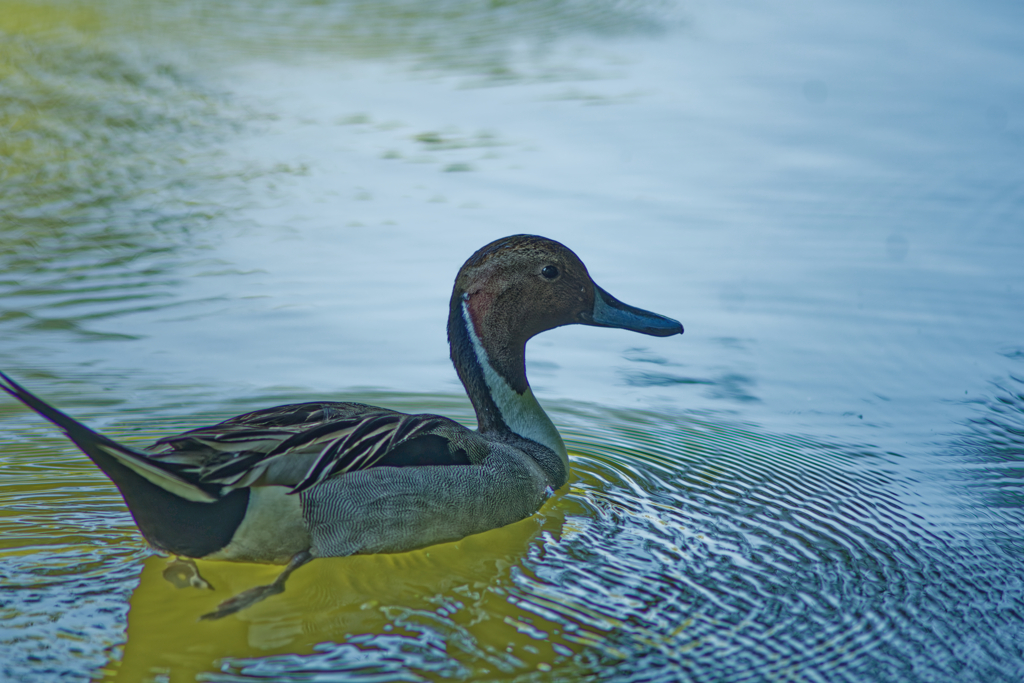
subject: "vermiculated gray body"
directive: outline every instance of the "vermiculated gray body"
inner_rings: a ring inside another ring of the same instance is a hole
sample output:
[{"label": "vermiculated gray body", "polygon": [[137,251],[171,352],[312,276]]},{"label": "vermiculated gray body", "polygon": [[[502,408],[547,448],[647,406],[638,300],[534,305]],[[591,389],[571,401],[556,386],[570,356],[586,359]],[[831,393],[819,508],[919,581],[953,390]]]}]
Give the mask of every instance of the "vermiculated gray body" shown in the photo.
[{"label": "vermiculated gray body", "polygon": [[379,468],[356,472],[334,479],[301,494],[304,518],[312,539],[311,554],[320,557],[403,551],[455,540],[524,519],[538,510],[557,483],[550,481],[536,462],[507,446],[497,445],[482,464],[463,466],[431,466],[405,469]]}]

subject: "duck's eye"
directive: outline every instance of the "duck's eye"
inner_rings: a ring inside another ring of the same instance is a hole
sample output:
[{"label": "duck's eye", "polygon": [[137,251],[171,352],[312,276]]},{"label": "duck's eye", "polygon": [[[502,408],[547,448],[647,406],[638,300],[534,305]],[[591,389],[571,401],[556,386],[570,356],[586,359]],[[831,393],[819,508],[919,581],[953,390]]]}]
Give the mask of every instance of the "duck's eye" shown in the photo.
[{"label": "duck's eye", "polygon": [[558,268],[552,265],[548,265],[543,268],[540,274],[545,278],[549,280],[553,280],[558,277],[559,273]]}]

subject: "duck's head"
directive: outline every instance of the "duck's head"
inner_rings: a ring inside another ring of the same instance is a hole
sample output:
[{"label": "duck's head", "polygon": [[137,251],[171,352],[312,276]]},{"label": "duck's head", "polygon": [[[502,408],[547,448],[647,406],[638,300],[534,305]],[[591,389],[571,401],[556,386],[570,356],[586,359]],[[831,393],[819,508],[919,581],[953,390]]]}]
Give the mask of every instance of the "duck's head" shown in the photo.
[{"label": "duck's head", "polygon": [[654,336],[669,336],[683,333],[683,327],[678,321],[622,303],[594,283],[585,266],[575,253],[560,243],[543,237],[528,235],[517,235],[497,240],[483,247],[467,260],[458,273],[450,305],[449,332],[454,360],[461,376],[457,329],[464,323],[476,338],[492,368],[519,394],[527,390],[524,351],[526,342],[538,333],[564,325],[577,324],[626,329]]},{"label": "duck's head", "polygon": [[494,241],[476,252],[460,269],[451,297],[448,330],[452,359],[474,406],[481,433],[504,435],[514,434],[548,448],[531,453],[556,489],[568,480],[569,456],[559,433],[532,394],[525,373],[525,343],[536,334],[562,325],[575,324],[622,328],[660,337],[683,333],[682,325],[677,321],[621,303],[594,283],[580,259],[562,244],[539,236],[517,235]]}]

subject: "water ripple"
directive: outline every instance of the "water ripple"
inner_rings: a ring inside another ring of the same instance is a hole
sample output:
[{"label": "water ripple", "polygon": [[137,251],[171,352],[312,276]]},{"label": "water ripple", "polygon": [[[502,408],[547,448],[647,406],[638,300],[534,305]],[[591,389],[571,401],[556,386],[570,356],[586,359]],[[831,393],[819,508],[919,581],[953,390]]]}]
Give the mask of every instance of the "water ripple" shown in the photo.
[{"label": "water ripple", "polygon": [[159,309],[178,302],[173,289],[185,277],[205,245],[194,239],[224,207],[211,200],[214,172],[198,171],[196,161],[233,129],[224,98],[203,87],[169,59],[137,54],[126,55],[97,42],[92,35],[103,22],[103,12],[83,9],[79,20],[84,30],[34,30],[30,27],[53,18],[45,9],[24,4],[11,7],[9,21],[0,26],[0,77],[4,106],[0,111],[0,124],[6,132],[0,142],[0,330],[10,337],[34,335],[40,331],[64,333],[81,340],[128,340],[137,336],[99,329],[105,319]]},{"label": "water ripple", "polygon": [[[532,520],[455,544],[395,558],[347,558],[313,578],[300,605],[255,620],[316,634],[319,641],[310,652],[229,658],[203,680],[228,682],[261,679],[295,681],[479,679],[673,681],[805,680],[809,681],[1018,680],[1023,671],[1020,656],[1022,584],[1020,556],[964,528],[935,523],[905,506],[886,457],[856,448],[840,448],[706,417],[660,415],[565,405],[559,412],[573,460],[572,482]],[[287,611],[293,627],[279,622]]]},{"label": "water ripple", "polygon": [[[1021,675],[1024,599],[1022,556],[1006,523],[979,525],[967,517],[956,523],[907,504],[899,492],[908,484],[888,456],[857,447],[840,447],[723,420],[720,416],[669,415],[565,404],[554,408],[574,464],[571,482],[534,517],[513,526],[414,553],[321,560],[295,575],[287,593],[234,618],[198,630],[166,624],[189,623],[229,593],[262,580],[264,567],[204,563],[201,570],[218,591],[176,590],[161,578],[166,560],[148,555],[111,487],[69,446],[21,412],[3,418],[19,447],[6,451],[0,488],[5,628],[11,677],[62,665],[84,673],[119,651],[128,595],[132,604],[122,673],[183,667],[175,652],[192,652],[189,669],[203,681],[350,681],[457,679],[707,681],[787,680],[828,681],[1016,681]],[[984,403],[982,415],[953,443],[957,459],[1011,466],[1024,403],[1015,387]],[[440,411],[466,420],[471,414],[462,398],[378,394],[347,397],[413,411]],[[112,428],[121,439],[139,441],[238,411],[235,405],[191,418],[172,416]],[[970,495],[982,486],[1001,496],[987,471],[967,468]],[[260,397],[259,403],[307,399],[303,396]],[[1005,498],[996,498],[1008,514],[1019,513]],[[248,646],[231,645],[240,629]],[[36,652],[55,637],[60,646]]]}]

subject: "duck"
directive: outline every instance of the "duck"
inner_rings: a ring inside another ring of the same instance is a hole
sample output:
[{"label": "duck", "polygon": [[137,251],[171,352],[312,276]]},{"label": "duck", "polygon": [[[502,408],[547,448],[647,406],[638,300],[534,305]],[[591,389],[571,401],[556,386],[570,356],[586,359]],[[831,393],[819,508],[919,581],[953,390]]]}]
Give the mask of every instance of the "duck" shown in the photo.
[{"label": "duck", "polygon": [[559,432],[534,395],[526,375],[525,345],[536,334],[569,324],[619,328],[661,338],[684,333],[679,321],[622,303],[595,283],[580,258],[562,243],[535,235],[515,235],[493,241],[476,251],[458,271],[450,300],[447,328],[451,359],[477,416],[476,430],[440,415],[403,413],[359,403],[316,401],[262,409],[165,438],[144,449],[118,443],[65,414],[0,371],[0,389],[60,428],[116,485],[143,538],[155,551],[191,562],[201,559],[286,565],[273,584],[252,588],[225,601],[201,619],[219,619],[282,591],[290,573],[315,558],[403,552],[452,541],[517,522],[534,514],[569,478],[570,460]]}]

